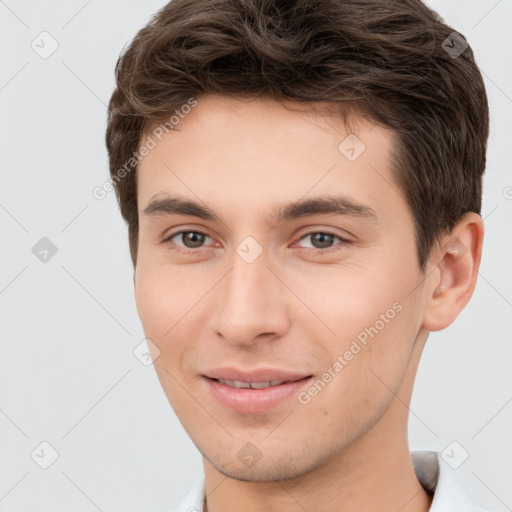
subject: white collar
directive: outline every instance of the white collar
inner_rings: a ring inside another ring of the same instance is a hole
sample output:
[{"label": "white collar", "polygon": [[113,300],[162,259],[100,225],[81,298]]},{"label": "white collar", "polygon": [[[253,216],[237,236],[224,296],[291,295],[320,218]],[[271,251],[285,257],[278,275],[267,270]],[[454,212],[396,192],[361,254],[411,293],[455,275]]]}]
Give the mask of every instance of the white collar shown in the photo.
[{"label": "white collar", "polygon": [[[433,500],[429,512],[489,512],[473,502],[465,491],[451,468],[442,460],[440,453],[432,451],[411,451],[412,463],[418,479],[422,485],[428,492],[433,493]],[[179,505],[171,512],[189,512],[193,510],[203,512],[203,502],[205,495],[205,482],[203,477],[197,480]]]},{"label": "white collar", "polygon": [[466,492],[457,478],[453,469],[449,467],[441,457],[440,453],[432,451],[411,451],[411,457],[416,475],[423,487],[429,492],[433,493],[433,500],[429,512],[452,512],[456,511],[473,512],[485,512],[485,509],[474,503]]}]

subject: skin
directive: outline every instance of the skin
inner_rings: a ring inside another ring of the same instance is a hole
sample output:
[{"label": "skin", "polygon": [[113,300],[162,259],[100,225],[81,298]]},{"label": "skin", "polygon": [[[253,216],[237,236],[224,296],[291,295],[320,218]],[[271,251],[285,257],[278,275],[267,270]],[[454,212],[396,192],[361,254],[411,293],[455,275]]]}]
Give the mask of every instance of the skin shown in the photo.
[{"label": "skin", "polygon": [[[266,99],[247,101],[216,95],[199,96],[197,106],[143,159],[138,168],[139,248],[134,280],[137,309],[146,335],[160,351],[154,363],[161,384],[182,425],[203,456],[208,512],[238,509],[249,511],[428,511],[432,500],[418,482],[411,462],[407,440],[408,409],[417,367],[428,333],[450,325],[469,300],[475,287],[483,237],[483,224],[479,215],[467,213],[439,246],[434,248],[425,275],[418,266],[412,213],[391,173],[390,159],[394,133],[354,114],[349,127],[367,147],[355,161],[349,161],[337,147],[348,136],[342,118],[286,109],[282,104]],[[322,376],[361,333],[397,302],[402,308],[322,390],[305,405],[293,397],[266,414],[238,414],[212,399],[201,373],[225,365],[245,369],[272,367]],[[350,215],[312,215],[276,223],[269,216],[276,205],[303,198],[332,196],[341,193],[374,209],[377,221]],[[205,205],[217,213],[219,222],[183,215],[144,215],[144,209],[157,194],[179,196]],[[263,251],[251,264],[236,253],[236,248],[248,235],[255,239]],[[250,441],[262,457],[249,468],[236,455]],[[207,235],[199,246],[178,235],[164,243],[163,239],[182,229],[197,230]],[[326,231],[337,235],[320,246],[313,234]]]}]

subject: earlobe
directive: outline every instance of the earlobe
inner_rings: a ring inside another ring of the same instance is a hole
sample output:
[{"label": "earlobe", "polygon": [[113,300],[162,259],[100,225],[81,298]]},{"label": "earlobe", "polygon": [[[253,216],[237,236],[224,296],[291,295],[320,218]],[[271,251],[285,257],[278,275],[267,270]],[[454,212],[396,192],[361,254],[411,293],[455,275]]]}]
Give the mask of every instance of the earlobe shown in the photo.
[{"label": "earlobe", "polygon": [[475,288],[480,263],[484,232],[483,221],[477,213],[469,212],[459,221],[449,234],[444,237],[440,249],[433,252],[432,260],[437,262],[437,272],[430,271],[432,275],[429,284],[425,288],[426,297],[425,298],[426,304],[422,327],[430,331],[442,330],[451,324],[470,300]]}]

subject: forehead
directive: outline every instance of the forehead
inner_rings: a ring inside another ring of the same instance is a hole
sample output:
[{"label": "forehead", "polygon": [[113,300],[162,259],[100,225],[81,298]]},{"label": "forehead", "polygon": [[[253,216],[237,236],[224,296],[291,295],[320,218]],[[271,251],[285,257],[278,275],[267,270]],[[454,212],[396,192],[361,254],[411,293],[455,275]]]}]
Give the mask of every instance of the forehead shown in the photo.
[{"label": "forehead", "polygon": [[[280,203],[284,199],[297,199],[311,194],[316,196],[337,191],[365,202],[378,203],[387,195],[396,201],[398,186],[393,180],[390,158],[394,140],[394,133],[354,113],[344,119],[334,105],[316,104],[313,109],[295,102],[282,103],[269,99],[244,100],[218,95],[205,95],[197,99],[197,105],[181,115],[175,129],[161,135],[155,146],[139,163],[137,181],[140,213],[156,194],[174,193],[189,197],[207,198],[218,207],[238,199],[239,206],[263,207],[266,202]],[[147,133],[152,136],[153,126]]]}]

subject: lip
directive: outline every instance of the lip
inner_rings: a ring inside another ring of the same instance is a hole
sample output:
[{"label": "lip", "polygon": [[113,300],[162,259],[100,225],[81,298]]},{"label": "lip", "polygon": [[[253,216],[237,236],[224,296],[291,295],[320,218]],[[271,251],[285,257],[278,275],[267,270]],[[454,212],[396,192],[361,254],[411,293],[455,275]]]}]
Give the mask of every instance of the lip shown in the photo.
[{"label": "lip", "polygon": [[[297,380],[288,381],[276,386],[261,389],[241,388],[237,388],[231,387],[209,377],[203,376],[203,380],[210,395],[219,403],[225,407],[239,413],[259,414],[269,412],[280,404],[285,402],[309,384],[313,376],[307,376]],[[254,379],[245,382],[265,382],[267,378],[258,381]],[[284,380],[280,378],[268,380]],[[230,380],[241,380],[239,379],[227,379]]]},{"label": "lip", "polygon": [[247,382],[287,381],[297,381],[306,377],[308,377],[312,374],[302,373],[302,374],[285,370],[266,368],[243,371],[232,367],[227,367],[209,370],[202,375],[211,379],[218,379]]}]

